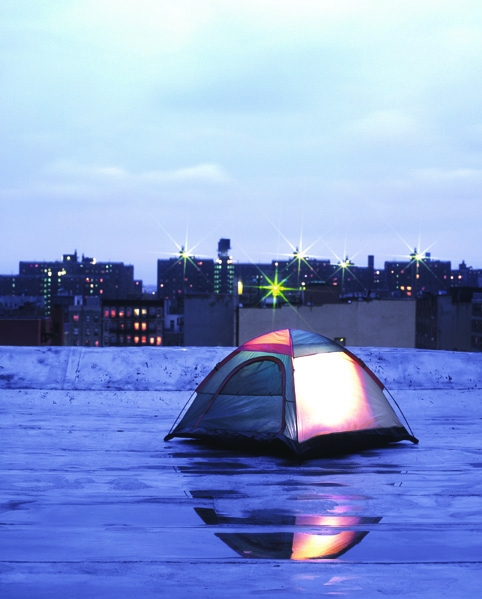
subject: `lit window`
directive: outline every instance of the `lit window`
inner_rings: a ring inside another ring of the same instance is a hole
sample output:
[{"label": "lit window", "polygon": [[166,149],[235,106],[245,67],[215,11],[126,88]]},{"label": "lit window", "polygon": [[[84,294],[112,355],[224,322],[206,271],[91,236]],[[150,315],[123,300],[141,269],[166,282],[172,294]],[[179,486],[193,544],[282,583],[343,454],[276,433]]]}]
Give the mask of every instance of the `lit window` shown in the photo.
[{"label": "lit window", "polygon": [[147,310],[146,308],[142,308],[142,316],[147,316]]},{"label": "lit window", "polygon": [[80,315],[78,313],[74,313],[73,316],[73,320],[76,322],[78,322],[80,318]]},{"label": "lit window", "polygon": [[123,307],[119,307],[118,312],[119,319],[120,318],[124,318],[125,313],[125,309]]},{"label": "lit window", "polygon": [[135,330],[139,330],[140,328],[140,323],[138,322],[134,322],[134,328]]},{"label": "lit window", "polygon": [[141,340],[142,344],[146,344],[147,342],[147,338],[146,336],[142,336]]},{"label": "lit window", "polygon": [[138,344],[140,339],[139,336],[134,336],[134,343],[137,344]]},{"label": "lit window", "polygon": [[109,318],[109,308],[106,307],[104,310],[104,318]]},{"label": "lit window", "polygon": [[115,318],[116,316],[116,308],[111,308],[110,313],[111,318]]},{"label": "lit window", "polygon": [[149,337],[149,341],[150,345],[154,345],[155,343],[155,337]]},{"label": "lit window", "polygon": [[134,315],[138,317],[140,316],[140,309],[138,308],[134,308]]},{"label": "lit window", "polygon": [[142,331],[146,331],[147,329],[147,324],[146,322],[142,322],[141,325],[141,327]]},{"label": "lit window", "polygon": [[161,345],[162,341],[162,339],[159,335],[156,339],[156,345],[159,345],[157,346]]}]

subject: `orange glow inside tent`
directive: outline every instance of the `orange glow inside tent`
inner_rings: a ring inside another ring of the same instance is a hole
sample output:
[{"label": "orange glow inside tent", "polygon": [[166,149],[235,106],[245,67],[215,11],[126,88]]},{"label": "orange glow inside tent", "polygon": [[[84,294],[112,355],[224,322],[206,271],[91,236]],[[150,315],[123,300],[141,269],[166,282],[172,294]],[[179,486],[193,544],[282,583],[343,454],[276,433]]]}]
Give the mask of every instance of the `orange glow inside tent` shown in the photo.
[{"label": "orange glow inside tent", "polygon": [[[372,427],[375,421],[373,410],[369,402],[366,385],[363,379],[361,369],[352,359],[345,354],[339,352],[328,354],[317,354],[294,359],[294,376],[297,404],[298,428],[298,440],[302,442],[310,438],[315,434],[324,434],[344,430],[361,430]],[[323,401],[323,395],[335,396],[337,401]],[[319,391],[321,381],[325,381],[322,395]]]}]

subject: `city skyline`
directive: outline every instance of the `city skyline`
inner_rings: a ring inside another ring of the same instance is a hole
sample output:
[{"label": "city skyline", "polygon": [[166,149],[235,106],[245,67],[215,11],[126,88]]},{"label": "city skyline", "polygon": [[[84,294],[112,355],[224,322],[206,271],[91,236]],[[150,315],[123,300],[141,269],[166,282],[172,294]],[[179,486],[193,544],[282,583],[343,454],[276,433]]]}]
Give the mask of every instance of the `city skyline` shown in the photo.
[{"label": "city skyline", "polygon": [[233,240],[233,255],[242,262],[281,258],[300,245],[315,257],[360,261],[370,252],[378,265],[418,250],[436,258],[482,266],[480,235],[482,216],[482,121],[479,114],[482,101],[482,6],[478,0],[456,2],[360,0],[246,0],[239,4],[220,0],[54,0],[17,0],[0,6],[1,135],[0,162],[0,273],[11,274],[20,258],[58,259],[59,251],[84,250],[95,257],[135,264],[137,276],[150,285],[155,279],[155,258],[175,255],[180,245],[201,256],[215,256],[216,241],[223,235]]},{"label": "city skyline", "polygon": [[[17,267],[11,272],[0,272],[0,276],[15,276],[20,274],[20,264],[51,262],[61,263],[63,258],[76,255],[79,263],[83,260],[92,260],[96,263],[103,263],[122,264],[133,267],[134,279],[142,281],[143,287],[157,287],[158,279],[158,261],[165,261],[175,258],[187,260],[193,258],[215,261],[219,253],[215,250],[210,255],[197,253],[189,250],[189,246],[180,246],[171,254],[160,255],[153,258],[152,268],[156,271],[152,280],[147,280],[139,275],[136,264],[129,260],[121,260],[115,257],[106,259],[102,256],[95,256],[88,252],[80,251],[76,248],[71,252],[61,252],[58,256],[45,259],[37,256],[21,257],[17,262]],[[368,253],[362,256],[358,255],[358,261],[349,256],[317,256],[307,252],[302,252],[298,246],[290,245],[291,252],[275,256],[266,252],[261,260],[243,260],[230,251],[229,254],[235,264],[249,264],[256,265],[277,263],[277,261],[290,263],[297,260],[306,261],[329,261],[332,266],[366,268],[370,257],[375,255]],[[427,259],[435,261],[450,262],[452,271],[458,270],[460,263],[455,263],[450,256],[441,257],[432,255],[430,251],[422,252],[413,247],[413,250],[378,263],[374,261],[374,268],[383,271],[386,263],[399,262],[403,264]],[[473,263],[469,260],[462,260],[466,267],[476,270],[482,270],[482,266]],[[230,239],[222,238],[223,241],[231,242]]]}]

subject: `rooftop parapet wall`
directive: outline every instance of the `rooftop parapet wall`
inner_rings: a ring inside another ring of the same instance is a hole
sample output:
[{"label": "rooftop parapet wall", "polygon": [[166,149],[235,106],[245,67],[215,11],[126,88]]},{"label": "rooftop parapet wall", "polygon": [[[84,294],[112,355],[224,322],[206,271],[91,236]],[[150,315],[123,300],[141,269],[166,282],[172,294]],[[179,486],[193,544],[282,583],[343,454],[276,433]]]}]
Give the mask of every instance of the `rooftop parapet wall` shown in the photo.
[{"label": "rooftop parapet wall", "polygon": [[[193,391],[212,368],[230,352],[231,348],[101,348],[7,347],[0,347],[0,389],[88,390],[159,391]],[[482,353],[474,353],[382,348],[353,348],[354,353],[366,363],[389,389],[470,389],[482,387]]]},{"label": "rooftop parapet wall", "polygon": [[182,391],[194,389],[204,378],[216,363],[223,359],[229,350],[225,348],[137,348],[88,348],[66,347],[59,348],[47,347],[0,347],[0,388],[18,389],[75,390],[95,390],[112,391],[116,390],[155,391]]}]

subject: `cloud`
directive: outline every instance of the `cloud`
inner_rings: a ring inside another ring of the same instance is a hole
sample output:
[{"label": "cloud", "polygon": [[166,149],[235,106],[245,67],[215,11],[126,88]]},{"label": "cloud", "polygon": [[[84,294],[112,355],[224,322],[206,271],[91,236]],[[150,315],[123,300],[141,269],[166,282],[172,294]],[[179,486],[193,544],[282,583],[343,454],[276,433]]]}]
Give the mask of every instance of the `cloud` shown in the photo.
[{"label": "cloud", "polygon": [[196,183],[203,184],[207,183],[214,184],[224,184],[232,182],[234,180],[225,169],[219,165],[215,164],[201,164],[190,167],[187,167],[165,171],[151,171],[140,174],[141,179],[162,183],[166,182],[171,183]]},{"label": "cloud", "polygon": [[203,196],[206,201],[207,196],[202,193],[205,188],[208,195],[210,189],[233,184],[236,180],[219,164],[207,163],[167,170],[155,170],[135,172],[115,166],[91,165],[69,160],[59,160],[45,166],[36,179],[23,185],[0,188],[0,198],[31,201],[42,199],[50,201],[57,200],[64,202],[72,201],[90,204],[96,203],[131,202],[135,197],[137,202],[148,202],[160,194],[173,193],[175,197],[186,201],[188,191],[192,197]]},{"label": "cloud", "polygon": [[371,112],[362,118],[352,122],[346,126],[347,133],[359,141],[371,144],[382,145],[389,145],[403,143],[413,144],[420,137],[423,127],[413,116],[399,109],[387,109]]}]

